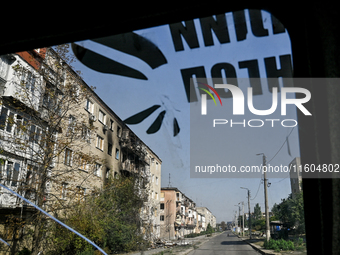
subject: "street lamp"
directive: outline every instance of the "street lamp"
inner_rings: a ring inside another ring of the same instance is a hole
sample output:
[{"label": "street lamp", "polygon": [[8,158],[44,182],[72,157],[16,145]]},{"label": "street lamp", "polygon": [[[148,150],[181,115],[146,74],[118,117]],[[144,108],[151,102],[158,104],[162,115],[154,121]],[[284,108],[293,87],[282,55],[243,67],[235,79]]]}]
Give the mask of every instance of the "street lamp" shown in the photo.
[{"label": "street lamp", "polygon": [[244,187],[239,187],[242,189],[246,189],[248,194],[248,204],[249,214],[248,218],[249,216],[248,222],[249,220],[249,236],[250,240],[252,238],[251,236],[252,232],[251,223],[251,218],[250,203],[250,191],[249,189]]},{"label": "street lamp", "polygon": [[[265,169],[264,174],[264,187],[265,205],[266,223],[266,240],[269,241],[270,237],[269,219],[268,204],[268,198],[267,187],[267,183],[268,179],[266,177],[266,170],[268,169]],[[266,168],[266,157],[264,153],[260,153],[255,155],[262,155],[263,157],[263,168]]]}]

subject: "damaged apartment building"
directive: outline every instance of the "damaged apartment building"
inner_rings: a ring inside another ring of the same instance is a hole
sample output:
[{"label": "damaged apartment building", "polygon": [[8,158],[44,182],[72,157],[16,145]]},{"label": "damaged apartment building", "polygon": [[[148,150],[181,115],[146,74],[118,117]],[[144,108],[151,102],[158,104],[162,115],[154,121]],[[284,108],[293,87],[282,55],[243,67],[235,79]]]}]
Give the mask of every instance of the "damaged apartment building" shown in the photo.
[{"label": "damaged apartment building", "polygon": [[[60,206],[73,200],[83,200],[95,190],[104,189],[108,178],[119,175],[128,176],[135,175],[145,184],[144,188],[149,196],[141,213],[141,219],[150,230],[150,238],[154,239],[159,238],[160,232],[159,205],[162,161],[115,113],[52,48],[43,48],[24,52],[0,56],[0,178],[1,184],[13,190],[45,210],[59,210]],[[20,230],[14,231],[3,226],[10,214],[29,221],[30,216],[36,212],[35,208],[1,186],[0,191],[0,222],[3,234],[1,238],[9,243],[20,237]]]},{"label": "damaged apartment building", "polygon": [[204,207],[196,207],[196,203],[177,188],[175,187],[161,187],[160,210],[160,225],[161,233],[160,235],[162,239],[166,239],[173,240],[182,238],[189,234],[194,233],[199,233],[206,230],[209,223],[214,229],[216,226],[216,217],[210,212],[208,208]]},{"label": "damaged apartment building", "polygon": [[174,187],[167,187],[161,189],[160,212],[160,216],[161,238],[168,239],[176,239],[181,238],[188,234],[193,233],[199,233],[199,225],[197,219],[196,205],[191,199],[186,196],[178,189]]}]

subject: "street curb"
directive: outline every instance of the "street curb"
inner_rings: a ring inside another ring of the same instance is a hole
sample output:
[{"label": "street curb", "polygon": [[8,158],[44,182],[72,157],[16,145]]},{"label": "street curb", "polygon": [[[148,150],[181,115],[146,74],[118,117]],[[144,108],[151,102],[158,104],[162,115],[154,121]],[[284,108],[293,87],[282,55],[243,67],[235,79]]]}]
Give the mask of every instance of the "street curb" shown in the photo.
[{"label": "street curb", "polygon": [[239,239],[240,238],[243,241],[250,245],[253,249],[260,253],[264,255],[280,255],[280,253],[277,253],[272,250],[267,250],[261,249],[263,248],[250,242],[245,239],[242,238],[237,235]]},{"label": "street curb", "polygon": [[251,245],[253,249],[261,253],[261,254],[270,255],[278,255],[281,253],[277,253],[273,251],[269,250],[264,250],[259,246],[251,243],[245,240],[242,241],[244,241],[250,245],[250,247]]}]

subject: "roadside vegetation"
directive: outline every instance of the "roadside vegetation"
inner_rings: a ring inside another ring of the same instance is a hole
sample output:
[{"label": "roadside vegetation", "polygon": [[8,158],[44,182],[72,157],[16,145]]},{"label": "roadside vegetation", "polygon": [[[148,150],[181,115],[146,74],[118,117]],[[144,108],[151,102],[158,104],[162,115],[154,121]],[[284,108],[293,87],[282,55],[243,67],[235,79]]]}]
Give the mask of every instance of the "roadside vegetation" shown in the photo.
[{"label": "roadside vegetation", "polygon": [[[129,252],[136,250],[144,250],[149,244],[145,241],[142,224],[139,215],[145,199],[143,192],[137,192],[140,186],[138,180],[133,177],[118,176],[117,178],[110,179],[103,190],[99,190],[87,197],[82,201],[76,202],[61,214],[58,218],[72,228],[89,238],[102,248],[108,254]],[[44,240],[45,244],[44,254],[53,255],[67,254],[88,255],[93,255],[102,254],[98,251],[95,251],[91,245],[77,235],[54,222],[48,221],[48,232],[46,232]],[[17,254],[28,255],[33,253],[29,249],[24,248]]]},{"label": "roadside vegetation", "polygon": [[[65,213],[65,223],[84,234],[109,253],[126,252],[134,250],[138,250],[147,245],[142,233],[141,228],[142,227],[139,215],[141,209],[145,198],[139,195],[137,182],[135,178],[121,176],[111,180],[107,183],[106,188],[88,198],[83,203],[75,204],[73,208]],[[86,251],[91,252],[93,248],[91,245],[73,233],[55,223],[51,224],[50,245],[54,249],[48,254],[75,254]]]},{"label": "roadside vegetation", "polygon": [[208,235],[208,236],[215,232],[215,230],[211,227],[210,222],[207,227],[207,230],[206,231],[202,231],[199,233],[193,233],[186,235],[185,234],[185,238],[192,238],[203,235]]},{"label": "roadside vegetation", "polygon": [[294,241],[289,240],[279,239],[280,240],[271,239],[267,242],[266,240],[264,241],[263,246],[266,249],[270,249],[276,251],[274,252],[287,251],[293,251],[298,250],[296,251],[301,251],[305,250],[305,243],[304,243],[302,238],[298,238],[298,239],[293,242]]}]

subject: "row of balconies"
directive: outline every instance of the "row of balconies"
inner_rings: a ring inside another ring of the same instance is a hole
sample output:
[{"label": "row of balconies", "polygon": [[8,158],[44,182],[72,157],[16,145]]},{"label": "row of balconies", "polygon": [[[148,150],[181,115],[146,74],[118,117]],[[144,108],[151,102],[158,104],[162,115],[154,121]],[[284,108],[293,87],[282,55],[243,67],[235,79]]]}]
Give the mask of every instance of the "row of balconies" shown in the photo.
[{"label": "row of balconies", "polygon": [[194,209],[196,207],[195,204],[191,202],[184,198],[176,197],[176,202],[180,203],[186,207],[191,208],[189,209]]},{"label": "row of balconies", "polygon": [[120,144],[122,148],[125,148],[138,155],[139,156],[141,161],[146,161],[144,162],[149,163],[147,158],[146,157],[147,152],[146,147],[139,139],[139,138],[134,135],[130,135],[130,134],[129,130],[123,130],[122,135],[120,138]]}]

